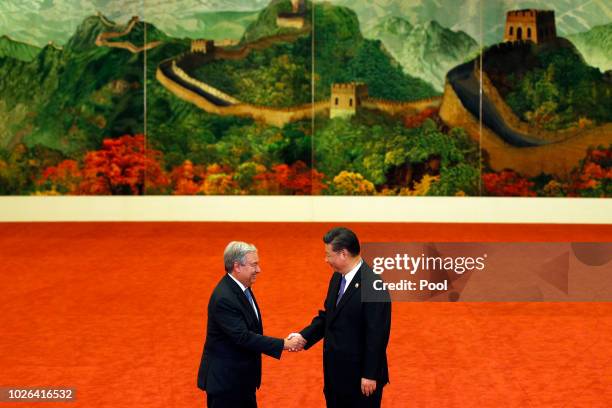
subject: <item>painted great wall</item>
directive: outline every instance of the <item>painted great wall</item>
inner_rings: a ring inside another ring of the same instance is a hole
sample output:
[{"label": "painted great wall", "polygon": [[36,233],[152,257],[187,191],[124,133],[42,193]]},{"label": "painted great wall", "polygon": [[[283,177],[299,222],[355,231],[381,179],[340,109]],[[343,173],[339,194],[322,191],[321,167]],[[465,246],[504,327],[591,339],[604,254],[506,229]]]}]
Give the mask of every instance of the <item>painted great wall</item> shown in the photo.
[{"label": "painted great wall", "polygon": [[205,47],[206,52],[191,52],[162,62],[158,67],[156,73],[156,79],[169,91],[178,97],[197,106],[207,112],[223,116],[230,116],[247,117],[271,125],[281,127],[288,123],[307,119],[329,109],[329,101],[325,101],[285,108],[275,107],[259,106],[243,102],[202,81],[196,79],[188,74],[190,68],[211,62],[215,60],[240,60],[246,58],[252,51],[264,49],[280,42],[292,42],[310,32],[310,27],[306,26],[293,32],[262,38],[239,47],[222,47],[214,43]]},{"label": "painted great wall", "polygon": [[414,101],[393,101],[369,97],[364,99],[362,103],[363,107],[368,109],[381,111],[390,115],[409,114],[415,114],[429,108],[437,108],[441,105],[442,97],[438,96],[436,97],[427,98]]},{"label": "painted great wall", "polygon": [[[255,50],[262,50],[282,42],[293,42],[302,36],[309,35],[312,29],[309,22],[305,17],[305,6],[302,1],[292,1],[293,13],[286,13],[277,19],[277,23],[280,27],[293,28],[292,32],[265,37],[239,46],[233,40],[213,41],[201,39],[193,40],[190,52],[164,61],[157,67],[156,78],[169,92],[207,112],[223,116],[232,116],[247,117],[271,125],[281,127],[291,122],[308,119],[319,114],[330,114],[332,98],[292,107],[279,107],[259,106],[243,102],[205,82],[190,76],[188,68],[181,65],[194,66],[194,60],[198,60],[195,65],[209,63],[214,60],[242,60]],[[431,107],[440,107],[441,97],[437,97],[414,101],[402,102],[366,97],[360,100],[359,106],[368,109],[377,110],[391,115],[414,114]],[[129,42],[111,41],[129,34],[140,18],[134,15],[123,32],[110,31],[99,34],[95,41],[97,46],[121,48],[136,53],[159,46],[161,41],[152,42],[139,47]],[[103,24],[113,28],[117,25],[110,22],[102,14],[98,14]]]},{"label": "painted great wall", "polygon": [[[97,46],[102,47],[118,48],[125,49],[133,53],[139,53],[145,50],[149,50],[158,46],[163,43],[159,41],[146,42],[143,46],[137,46],[128,41],[108,41],[110,40],[119,38],[128,35],[139,21],[139,17],[134,15],[130,20],[127,26],[123,31],[119,32],[112,31],[100,33],[96,38],[95,43]],[[110,27],[114,27],[115,26],[99,13],[98,15],[103,24]]]},{"label": "painted great wall", "polygon": [[157,80],[169,91],[178,97],[197,106],[207,112],[223,116],[249,117],[273,126],[281,127],[288,123],[310,118],[314,115],[329,110],[329,101],[325,101],[288,108],[274,108],[254,105],[243,103],[211,86],[191,78],[187,79],[183,77],[185,71],[177,70],[172,60],[159,66],[156,75]]},{"label": "painted great wall", "polygon": [[[308,119],[319,114],[328,114],[331,109],[331,98],[311,103],[287,108],[259,106],[240,101],[236,98],[223,92],[209,84],[191,77],[188,73],[190,69],[184,66],[192,67],[210,62],[214,60],[240,60],[246,58],[253,50],[261,50],[282,42],[293,42],[302,36],[310,34],[312,29],[307,21],[302,25],[292,32],[262,38],[238,47],[220,47],[216,43],[199,40],[190,53],[162,62],[158,67],[156,74],[157,80],[168,90],[178,97],[195,105],[208,112],[224,116],[232,116],[249,117],[270,125],[281,127],[291,122]],[[360,107],[377,110],[393,115],[417,113],[429,107],[439,107],[442,98],[438,97],[415,101],[401,102],[371,98],[364,98],[360,102]]]},{"label": "painted great wall", "polygon": [[[607,145],[611,142],[612,124],[608,123],[601,126],[582,129],[571,129],[553,132],[534,127],[520,120],[506,103],[486,74],[474,60],[455,68],[448,73],[443,96],[407,102],[392,101],[355,94],[355,106],[396,115],[415,114],[428,108],[440,108],[440,118],[449,126],[464,128],[473,139],[479,142],[491,168],[496,171],[511,169],[530,177],[545,173],[565,178],[584,156],[590,146]],[[247,117],[274,126],[281,127],[291,122],[308,119],[320,114],[329,115],[332,108],[334,95],[329,99],[287,108],[262,106],[246,103],[190,75],[190,69],[217,60],[240,60],[245,58],[254,50],[261,50],[282,42],[292,42],[312,31],[307,20],[304,24],[290,32],[262,38],[239,46],[233,41],[217,42],[195,39],[191,52],[163,61],[157,68],[156,78],[169,92],[207,112],[223,116]],[[135,16],[124,31],[99,34],[96,45],[123,48],[135,53],[158,46],[160,42],[149,43],[144,47],[137,47],[130,43],[108,41],[128,34],[139,19]],[[519,41],[508,39],[497,47],[509,48],[525,46]]]},{"label": "painted great wall", "polygon": [[[584,156],[590,146],[607,145],[611,143],[612,123],[608,123],[601,126],[584,129],[572,129],[556,132],[550,132],[535,128],[521,121],[503,100],[485,73],[476,68],[476,60],[455,68],[448,74],[439,116],[449,126],[464,128],[472,138],[480,143],[482,150],[486,152],[487,159],[491,168],[496,171],[511,169],[529,177],[535,177],[542,173],[552,174],[562,178],[567,178],[572,170]],[[480,101],[474,98],[480,92],[474,88],[474,84],[478,84],[481,72],[483,88],[482,96],[483,118],[483,127],[479,121],[480,113]]]}]

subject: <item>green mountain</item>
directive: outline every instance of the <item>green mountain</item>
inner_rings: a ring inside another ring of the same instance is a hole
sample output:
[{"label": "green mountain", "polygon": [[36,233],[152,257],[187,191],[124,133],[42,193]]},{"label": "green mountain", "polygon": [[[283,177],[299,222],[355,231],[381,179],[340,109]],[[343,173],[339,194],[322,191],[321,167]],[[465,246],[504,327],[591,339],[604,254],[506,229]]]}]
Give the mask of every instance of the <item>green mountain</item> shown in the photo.
[{"label": "green mountain", "polygon": [[12,40],[12,39],[5,35],[0,38],[0,59],[5,57],[17,59],[23,61],[29,61],[33,60],[40,50],[38,47],[24,43]]},{"label": "green mountain", "polygon": [[307,4],[307,14],[315,12],[313,18],[315,22],[314,39],[311,32],[299,32],[292,28],[277,28],[276,19],[277,13],[287,11],[291,4],[288,0],[272,2],[268,8],[262,10],[258,18],[247,30],[242,40],[243,44],[271,35],[295,33],[293,41],[270,42],[268,47],[253,51],[243,60],[218,60],[199,67],[191,74],[246,102],[270,106],[292,106],[311,102],[311,84],[314,80],[314,100],[321,100],[329,97],[332,84],[356,81],[366,82],[369,94],[374,97],[395,100],[413,100],[436,95],[434,88],[420,79],[407,75],[379,41],[366,39],[362,36],[357,16],[351,9],[326,3]]},{"label": "green mountain", "polygon": [[[263,9],[258,13],[257,18],[248,25],[242,37],[242,42],[245,43],[254,41],[263,37],[268,37],[274,35],[293,31],[294,29],[277,27],[276,20],[279,13],[289,13],[292,9],[290,0],[272,0],[268,6]],[[307,1],[307,15],[306,19],[310,21],[311,3]]]},{"label": "green mountain", "polygon": [[612,69],[612,23],[594,27],[591,30],[567,36],[580,52],[588,64],[596,67],[603,71],[607,71]]},{"label": "green mountain", "polygon": [[[266,7],[270,0],[188,0],[154,1],[133,0],[127,1],[93,0],[1,0],[0,5],[0,35],[8,34],[14,39],[42,47],[50,41],[64,45],[84,18],[99,11],[116,21],[124,22],[134,15],[139,15],[173,37],[210,38],[208,18],[202,15],[226,11],[252,13]],[[548,9],[555,8],[558,32],[563,36],[587,30],[597,25],[610,23],[610,0],[470,0],[461,3],[455,0],[332,0],[335,5],[350,7],[356,12],[365,31],[389,17],[400,16],[414,24],[435,20],[445,27],[466,32],[474,38],[480,38],[481,31],[486,45],[498,43],[503,38],[504,18],[506,10],[528,8]],[[242,33],[232,30],[232,36],[210,27],[221,36],[212,38],[239,38]],[[232,16],[226,27],[242,25],[238,16]]]},{"label": "green mountain", "polygon": [[144,53],[134,54],[126,50],[107,47],[97,47],[94,42],[97,35],[108,27],[102,23],[99,17],[88,17],[78,28],[63,50],[51,45],[45,46],[34,59],[29,62],[6,58],[0,60],[0,116],[21,109],[27,109],[27,113],[4,124],[5,130],[11,130],[12,136],[3,136],[1,148],[10,148],[17,143],[24,143],[30,147],[41,145],[77,157],[85,151],[98,148],[102,138],[143,132],[143,103],[143,75]]},{"label": "green mountain", "polygon": [[[436,95],[436,90],[427,82],[415,77],[403,70],[400,64],[388,51],[380,40],[367,39],[363,37],[356,13],[350,9],[323,3],[316,8],[315,21],[315,69],[321,77],[320,85],[327,88],[334,82],[343,82],[358,81],[365,82],[368,86],[369,94],[374,97],[395,100],[415,100]],[[330,91],[324,90],[325,94]]]},{"label": "green mountain", "polygon": [[62,57],[63,51],[50,44],[42,48],[43,49],[30,61],[24,61],[10,58],[0,59],[0,91],[1,99],[6,103],[8,107],[12,107],[19,103],[24,103],[32,105],[43,103],[57,86],[58,74],[63,65]]},{"label": "green mountain", "polygon": [[446,73],[454,67],[468,60],[478,52],[479,48],[477,42],[463,31],[456,32],[441,26],[435,20],[422,24],[412,25],[405,19],[398,17],[393,17],[387,19],[375,26],[366,33],[366,37],[380,39],[388,50],[403,66],[406,73],[420,78],[433,85],[439,92],[443,89]]},{"label": "green mountain", "polygon": [[421,24],[434,20],[455,31],[460,30],[466,32],[473,38],[482,38],[485,45],[495,44],[502,41],[505,24],[505,13],[509,10],[517,10],[529,8],[555,10],[557,33],[563,37],[573,33],[585,31],[597,25],[610,23],[611,9],[609,0],[472,0],[462,2],[455,0],[335,0],[335,4],[352,8],[358,15],[365,31],[391,17],[401,17],[413,24]]},{"label": "green mountain", "polygon": [[80,52],[95,48],[95,40],[100,33],[111,31],[119,31],[114,27],[110,27],[104,24],[103,20],[98,16],[92,16],[85,18],[68,41],[65,48],[75,52]]}]

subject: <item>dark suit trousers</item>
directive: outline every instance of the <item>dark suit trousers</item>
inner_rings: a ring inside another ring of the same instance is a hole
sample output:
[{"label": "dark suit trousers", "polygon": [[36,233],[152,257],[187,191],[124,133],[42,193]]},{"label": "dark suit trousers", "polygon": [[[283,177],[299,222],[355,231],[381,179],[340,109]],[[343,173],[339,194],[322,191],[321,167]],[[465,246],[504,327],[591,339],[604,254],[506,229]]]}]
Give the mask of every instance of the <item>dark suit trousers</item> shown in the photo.
[{"label": "dark suit trousers", "polygon": [[373,394],[367,397],[359,390],[359,392],[348,395],[337,394],[332,391],[325,391],[326,404],[327,408],[380,408],[381,405],[383,388],[378,386]]},{"label": "dark suit trousers", "polygon": [[210,396],[212,395],[207,394],[207,408],[257,408],[257,404],[256,397],[255,393],[251,394],[243,395],[236,395],[236,393],[230,393]]}]

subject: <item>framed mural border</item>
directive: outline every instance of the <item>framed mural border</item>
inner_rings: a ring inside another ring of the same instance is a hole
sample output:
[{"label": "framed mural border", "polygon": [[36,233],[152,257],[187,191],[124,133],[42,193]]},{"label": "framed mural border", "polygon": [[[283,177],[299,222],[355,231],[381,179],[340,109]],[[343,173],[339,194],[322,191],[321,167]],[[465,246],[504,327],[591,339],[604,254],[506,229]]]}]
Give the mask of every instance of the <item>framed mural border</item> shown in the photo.
[{"label": "framed mural border", "polygon": [[139,196],[60,196],[38,197],[9,196],[0,198],[0,222],[38,222],[71,221],[80,222],[103,221],[131,221],[138,222],[155,221],[256,222],[402,222],[453,223],[507,223],[612,224],[612,199],[590,198],[456,197],[380,197],[362,196],[358,197],[340,196]]}]

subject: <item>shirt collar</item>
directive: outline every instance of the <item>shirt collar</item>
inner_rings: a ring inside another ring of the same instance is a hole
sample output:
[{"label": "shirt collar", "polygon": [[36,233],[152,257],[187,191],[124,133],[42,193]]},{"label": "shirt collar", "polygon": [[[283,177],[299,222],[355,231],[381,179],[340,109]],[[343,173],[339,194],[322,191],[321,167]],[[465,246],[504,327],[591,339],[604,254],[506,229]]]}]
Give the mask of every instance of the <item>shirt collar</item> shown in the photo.
[{"label": "shirt collar", "polygon": [[344,275],[346,282],[346,288],[350,284],[352,280],[363,263],[363,262],[362,258],[355,267],[345,275]]},{"label": "shirt collar", "polygon": [[238,284],[242,291],[243,292],[245,292],[247,288],[239,281],[233,276],[231,275],[233,274],[228,273],[228,276],[232,279]]}]

